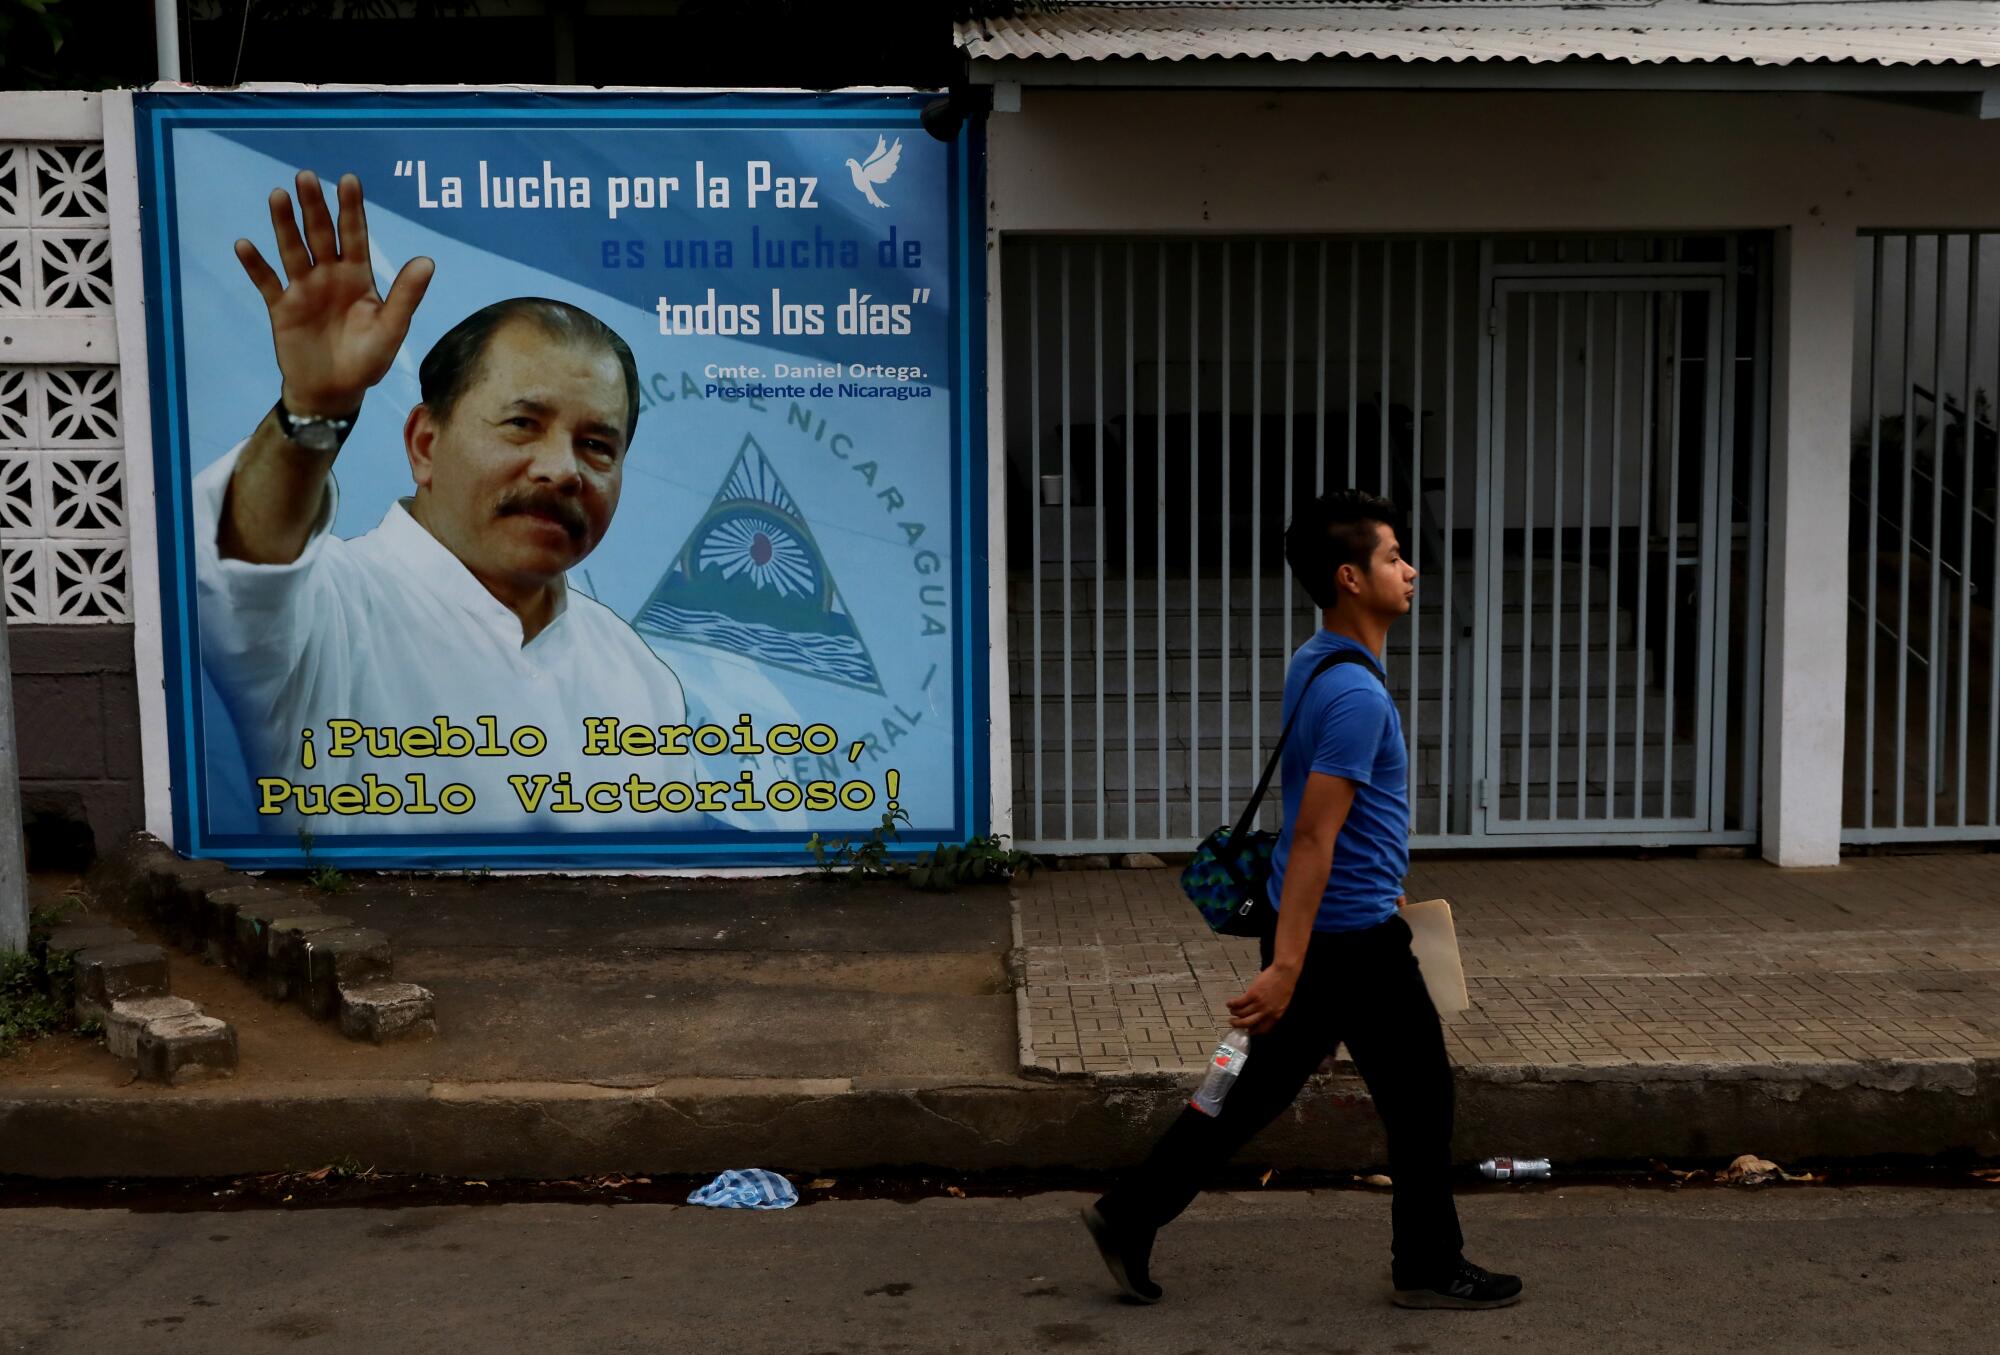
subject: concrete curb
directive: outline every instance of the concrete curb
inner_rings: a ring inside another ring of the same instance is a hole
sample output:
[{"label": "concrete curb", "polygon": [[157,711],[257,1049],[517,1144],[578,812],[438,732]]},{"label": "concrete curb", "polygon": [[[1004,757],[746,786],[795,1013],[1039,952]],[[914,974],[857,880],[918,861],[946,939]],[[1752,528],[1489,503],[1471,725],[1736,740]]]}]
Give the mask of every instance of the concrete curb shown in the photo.
[{"label": "concrete curb", "polygon": [[1018,892],[1010,886],[1009,899],[1011,939],[1010,972],[1018,968],[1013,990],[1016,1011],[1018,1067],[1023,1076],[1032,1077],[1046,1076],[1046,1072],[1040,1068],[1032,1045],[1031,1012],[1028,996],[1027,952],[1021,918],[1021,906]]},{"label": "concrete curb", "polygon": [[[1111,1167],[1133,1162],[1185,1104],[1185,1084],[1152,1079],[975,1082],[862,1079],[678,1079],[640,1087],[563,1083],[346,1082],[263,1091],[222,1083],[168,1092],[19,1090],[0,1100],[0,1173],[42,1177],[224,1176],[314,1167],[348,1156],[385,1171],[540,1180],[584,1173],[699,1173],[752,1164],[795,1173],[920,1165],[961,1169]],[[1781,1161],[1965,1152],[2000,1157],[2000,1060],[1967,1065],[1759,1069],[1674,1070],[1680,1076],[1646,1077],[1644,1069],[1464,1069],[1459,1076],[1455,1157],[1468,1162],[1496,1152],[1536,1153],[1570,1165],[1612,1161],[1725,1159],[1749,1150]],[[1246,1150],[1245,1160],[1278,1168],[1377,1170],[1384,1159],[1380,1125],[1364,1088],[1350,1077],[1315,1078],[1293,1108]]]}]

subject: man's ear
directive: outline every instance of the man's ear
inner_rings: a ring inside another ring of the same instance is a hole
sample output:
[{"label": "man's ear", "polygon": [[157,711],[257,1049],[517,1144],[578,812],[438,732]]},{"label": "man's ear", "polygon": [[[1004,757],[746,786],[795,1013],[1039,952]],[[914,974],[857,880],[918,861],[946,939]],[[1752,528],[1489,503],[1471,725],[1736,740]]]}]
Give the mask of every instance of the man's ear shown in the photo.
[{"label": "man's ear", "polygon": [[403,435],[406,452],[414,482],[419,489],[428,488],[432,474],[432,453],[439,426],[427,404],[418,404],[411,411],[406,419]]},{"label": "man's ear", "polygon": [[1336,571],[1336,582],[1338,589],[1357,596],[1360,591],[1360,573],[1352,564],[1344,563]]}]

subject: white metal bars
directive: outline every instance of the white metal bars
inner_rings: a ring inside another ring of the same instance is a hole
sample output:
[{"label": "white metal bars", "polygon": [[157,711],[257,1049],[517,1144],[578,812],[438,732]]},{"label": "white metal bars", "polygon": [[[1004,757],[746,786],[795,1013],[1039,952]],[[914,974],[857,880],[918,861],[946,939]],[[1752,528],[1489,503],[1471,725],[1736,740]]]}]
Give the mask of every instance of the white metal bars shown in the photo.
[{"label": "white metal bars", "polygon": [[[1727,652],[1715,644],[1730,602],[1716,587],[1732,430],[1723,421],[1725,283],[1714,276],[1580,276],[1569,266],[1516,269],[1497,283],[1493,312],[1488,485],[1487,778],[1481,798],[1488,832],[1652,834],[1725,830],[1712,726],[1716,694],[1729,691]],[[1600,354],[1599,335],[1608,336],[1609,362]]]},{"label": "white metal bars", "polygon": [[[1511,761],[1534,758],[1543,793],[1559,771],[1570,796],[1587,780],[1598,728],[1630,744],[1635,710],[1597,712],[1615,664],[1640,668],[1630,611],[1637,557],[1621,579],[1605,511],[1631,518],[1674,511],[1677,480],[1643,499],[1591,433],[1564,433],[1562,512],[1585,520],[1539,568],[1563,577],[1557,651],[1589,654],[1561,685],[1520,666],[1520,618],[1489,607],[1491,580],[1518,594],[1532,561],[1488,552],[1492,540],[1523,540],[1520,504],[1496,506],[1484,458],[1488,413],[1485,355],[1491,252],[1474,240],[1144,240],[1018,238],[1007,241],[1002,270],[1010,541],[1010,647],[1015,817],[1021,842],[1049,851],[1180,850],[1237,813],[1277,734],[1285,662],[1318,621],[1280,553],[1282,524],[1312,495],[1344,484],[1387,495],[1405,507],[1404,547],[1423,574],[1414,615],[1392,633],[1388,666],[1409,742],[1417,846],[1493,842],[1475,790]],[[1711,720],[1710,764],[1732,783],[1697,824],[1694,793],[1662,749],[1645,771],[1652,801],[1676,799],[1678,813],[1612,825],[1638,840],[1743,835],[1754,811],[1755,635],[1756,598],[1730,612],[1731,648],[1746,659],[1728,681],[1729,724]],[[1598,351],[1593,374],[1565,374],[1563,400],[1637,422],[1644,347],[1603,301],[1569,311],[1563,341]],[[1720,244],[1698,268],[1665,241],[1632,239],[1544,249],[1556,272],[1634,257],[1716,289],[1734,264]],[[1754,582],[1761,538],[1761,462],[1742,455],[1715,567]],[[1729,396],[1736,360],[1754,358],[1753,343],[1730,323],[1732,287],[1700,323],[1703,371],[1723,373],[1724,401],[1745,420],[1760,379]],[[1579,816],[1611,814],[1601,800],[1532,825],[1507,843],[1574,839]],[[1676,619],[1674,670],[1727,671],[1708,633],[1697,646]],[[1689,506],[1712,503],[1728,473],[1693,454]],[[1587,737],[1559,761],[1537,750],[1547,727]],[[1481,644],[1502,644],[1516,626],[1508,672],[1489,678]],[[1717,442],[1713,396],[1691,416],[1697,441]],[[1649,563],[1649,589],[1667,568],[1688,574],[1701,553],[1679,552],[1689,564]],[[1655,691],[1649,733],[1668,727],[1663,695]],[[1517,716],[1532,704],[1538,711],[1524,741]],[[1694,691],[1681,688],[1675,709],[1697,710]],[[1626,390],[1612,379],[1620,360],[1633,370]]]},{"label": "white metal bars", "polygon": [[2000,837],[2000,628],[1994,625],[2000,575],[1995,549],[1996,465],[1995,401],[2000,392],[2000,267],[1993,235],[1901,232],[1868,233],[1859,243],[1852,499],[1846,788],[1842,840],[1855,843]]},{"label": "white metal bars", "polygon": [[[1451,782],[1470,769],[1471,589],[1475,412],[1477,246],[1470,241],[1012,241],[1005,259],[1010,500],[1015,816],[1023,843],[1076,850],[1179,849],[1239,811],[1280,727],[1282,676],[1291,653],[1318,625],[1318,614],[1282,559],[1281,530],[1297,508],[1325,489],[1352,484],[1414,509],[1405,547],[1426,575],[1417,617],[1392,642],[1389,666],[1411,740],[1419,832],[1436,836],[1467,832],[1470,791]],[[1276,794],[1263,812],[1267,826],[1279,821]]]}]

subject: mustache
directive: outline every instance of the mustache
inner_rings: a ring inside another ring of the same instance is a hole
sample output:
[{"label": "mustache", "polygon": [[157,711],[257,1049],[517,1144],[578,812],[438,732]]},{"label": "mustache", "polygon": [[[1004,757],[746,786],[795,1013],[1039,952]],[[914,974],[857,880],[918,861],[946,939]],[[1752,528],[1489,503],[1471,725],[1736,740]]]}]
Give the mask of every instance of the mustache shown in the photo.
[{"label": "mustache", "polygon": [[562,527],[573,540],[580,541],[588,532],[588,524],[582,509],[569,497],[550,489],[516,491],[503,498],[497,507],[496,517],[530,514],[548,519]]}]

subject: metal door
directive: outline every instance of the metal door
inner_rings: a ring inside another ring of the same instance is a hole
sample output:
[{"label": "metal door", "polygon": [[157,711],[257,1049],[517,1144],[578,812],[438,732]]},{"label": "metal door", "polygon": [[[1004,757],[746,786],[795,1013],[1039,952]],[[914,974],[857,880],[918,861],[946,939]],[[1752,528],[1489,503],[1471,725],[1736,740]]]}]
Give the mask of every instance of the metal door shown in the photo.
[{"label": "metal door", "polygon": [[1578,277],[1572,269],[1492,279],[1480,500],[1484,506],[1485,604],[1480,610],[1485,754],[1478,792],[1485,832],[1565,843],[1613,833],[1625,841],[1722,828],[1717,693],[1728,692],[1728,591],[1718,587],[1719,530],[1732,477],[1723,414],[1732,365],[1725,342],[1729,286],[1716,270]]}]

